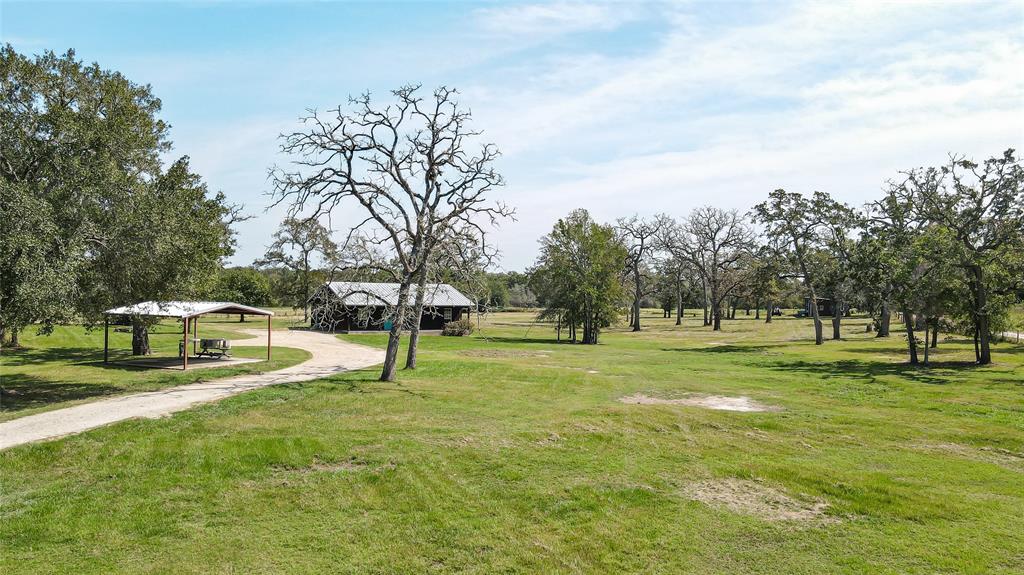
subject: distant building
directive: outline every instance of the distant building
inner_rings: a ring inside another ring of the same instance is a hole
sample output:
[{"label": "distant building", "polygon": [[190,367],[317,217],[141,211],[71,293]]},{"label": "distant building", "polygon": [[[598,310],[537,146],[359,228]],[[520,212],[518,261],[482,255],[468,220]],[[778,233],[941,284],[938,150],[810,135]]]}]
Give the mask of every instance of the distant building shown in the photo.
[{"label": "distant building", "polygon": [[[826,298],[817,298],[818,313],[820,317],[830,317],[834,315],[835,311],[835,305],[832,299]],[[804,315],[808,317],[812,316],[812,311],[809,297],[804,297]],[[848,315],[850,310],[848,305],[844,304],[839,304],[842,306],[841,313],[843,315]]]},{"label": "distant building", "polygon": [[[311,327],[318,330],[347,332],[352,331],[373,331],[390,330],[392,324],[386,319],[398,301],[399,283],[349,282],[328,282],[316,290],[311,298]],[[473,301],[449,284],[427,284],[425,291],[425,308],[419,324],[422,330],[441,330],[445,323],[458,320],[467,315],[474,305]],[[416,289],[413,285],[409,297],[410,306],[415,302]]]}]

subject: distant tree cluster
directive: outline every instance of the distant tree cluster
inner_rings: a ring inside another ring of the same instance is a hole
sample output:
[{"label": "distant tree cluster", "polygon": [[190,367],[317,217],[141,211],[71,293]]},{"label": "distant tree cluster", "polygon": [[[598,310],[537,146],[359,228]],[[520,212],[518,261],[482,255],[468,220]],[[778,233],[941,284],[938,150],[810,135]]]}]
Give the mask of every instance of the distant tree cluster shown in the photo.
[{"label": "distant tree cluster", "polygon": [[[926,364],[940,329],[974,338],[977,363],[991,363],[991,340],[1020,323],[1010,312],[1024,290],[1024,168],[1012,149],[980,164],[957,156],[941,167],[913,169],[888,183],[884,197],[861,208],[850,207],[819,191],[808,196],[777,189],[747,214],[704,205],[678,221],[661,213],[647,220],[636,216],[619,219],[613,227],[595,223],[584,209],[574,211],[541,240],[541,253],[530,273],[530,285],[543,309],[539,317],[555,321],[557,331],[568,330],[570,341],[577,341],[576,329],[583,329],[582,343],[597,343],[597,333],[625,311],[633,331],[640,331],[640,307],[654,302],[668,318],[675,311],[678,326],[687,304],[703,308],[704,325],[720,330],[724,319],[735,318],[737,307],[763,309],[770,323],[778,305],[799,305],[802,294],[813,323],[815,344],[823,344],[825,336],[819,308],[826,299],[831,310],[832,339],[840,340],[842,321],[854,307],[868,313],[878,337],[888,337],[894,311],[905,328],[910,363],[918,363],[921,344]],[[604,265],[617,256],[618,265]]]},{"label": "distant tree cluster", "polygon": [[[59,56],[51,52],[29,59],[7,45],[0,48],[0,257],[0,341],[16,346],[20,329],[35,323],[46,333],[57,323],[74,321],[101,322],[103,309],[148,300],[187,299],[207,295],[212,289],[223,258],[233,252],[232,223],[240,219],[239,208],[228,204],[223,194],[210,192],[184,156],[165,167],[159,157],[171,149],[167,125],[157,117],[162,105],[147,86],[136,85],[118,73],[76,60],[73,50]],[[148,319],[137,317],[133,319],[133,353],[149,353]]]}]

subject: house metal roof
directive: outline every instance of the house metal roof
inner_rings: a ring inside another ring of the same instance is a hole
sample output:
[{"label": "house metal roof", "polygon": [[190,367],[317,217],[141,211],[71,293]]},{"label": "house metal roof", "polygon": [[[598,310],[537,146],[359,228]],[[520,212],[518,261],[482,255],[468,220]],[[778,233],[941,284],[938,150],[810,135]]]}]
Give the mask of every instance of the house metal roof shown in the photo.
[{"label": "house metal roof", "polygon": [[119,307],[107,310],[103,313],[110,315],[134,315],[158,317],[165,317],[186,318],[211,313],[249,314],[253,315],[270,316],[274,315],[272,311],[262,309],[231,302],[195,301],[171,301],[163,302],[147,301],[131,305]]},{"label": "house metal roof", "polygon": [[[356,306],[391,305],[397,305],[399,289],[399,283],[351,282],[329,282],[325,284],[340,298],[343,305]],[[427,284],[425,294],[425,305],[432,307],[470,307],[474,305],[473,301],[449,284]],[[416,296],[417,286],[412,286],[410,292],[410,304],[414,301]]]}]

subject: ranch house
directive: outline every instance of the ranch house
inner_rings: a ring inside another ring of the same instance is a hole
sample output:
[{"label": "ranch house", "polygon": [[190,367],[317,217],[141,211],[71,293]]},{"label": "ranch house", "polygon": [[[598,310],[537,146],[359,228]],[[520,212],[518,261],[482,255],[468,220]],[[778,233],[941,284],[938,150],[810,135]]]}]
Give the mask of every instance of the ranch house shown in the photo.
[{"label": "ranch house", "polygon": [[[310,318],[311,328],[326,331],[379,331],[390,330],[389,311],[397,305],[399,288],[398,283],[346,282],[325,282],[310,298],[311,309]],[[425,308],[419,324],[422,330],[441,330],[446,323],[464,318],[474,306],[474,302],[449,284],[427,284],[425,294]],[[416,286],[412,286],[409,299],[411,305],[416,299]]]}]

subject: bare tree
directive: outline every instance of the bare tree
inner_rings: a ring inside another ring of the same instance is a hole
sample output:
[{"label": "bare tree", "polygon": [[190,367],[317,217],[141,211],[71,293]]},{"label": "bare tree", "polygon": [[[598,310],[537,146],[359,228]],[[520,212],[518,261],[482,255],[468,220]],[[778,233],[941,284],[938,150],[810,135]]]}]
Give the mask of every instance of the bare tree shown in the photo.
[{"label": "bare tree", "polygon": [[281,224],[264,256],[254,263],[257,267],[280,266],[294,273],[296,278],[295,300],[301,300],[305,321],[309,321],[309,301],[312,294],[313,272],[316,268],[316,259],[318,255],[328,262],[335,256],[337,246],[331,237],[330,231],[314,218],[288,217]]},{"label": "bare tree", "polygon": [[668,218],[660,214],[650,220],[642,219],[635,215],[628,218],[621,218],[617,221],[616,230],[623,244],[627,249],[626,272],[632,284],[633,300],[631,318],[632,331],[641,331],[640,311],[641,300],[652,292],[654,287],[649,274],[654,252],[658,248],[661,231],[667,224]]},{"label": "bare tree", "polygon": [[487,195],[504,182],[492,165],[499,153],[493,144],[481,144],[475,153],[468,150],[479,133],[470,129],[471,113],[458,104],[456,91],[442,86],[426,98],[419,96],[419,86],[407,86],[391,92],[396,102],[382,107],[374,106],[368,93],[350,100],[351,113],[337,108],[323,115],[313,111],[304,121],[308,129],[283,136],[282,152],[293,155],[292,170],[277,168],[271,171],[277,203],[290,199],[292,212],[311,209],[315,215],[328,214],[341,204],[360,207],[365,218],[352,229],[369,231],[364,237],[386,249],[395,266],[398,288],[397,303],[392,312],[387,349],[381,380],[390,381],[395,378],[397,353],[404,327],[410,320],[418,322],[417,303],[409,301],[413,286],[426,284],[428,262],[453,227],[483,235],[485,226],[514,213],[501,202],[489,203]]},{"label": "bare tree", "polygon": [[713,331],[721,330],[722,303],[745,281],[745,257],[749,255],[753,240],[753,233],[735,210],[728,211],[706,206],[694,210],[683,225],[667,238],[668,249],[675,255],[689,262],[701,277],[705,290],[707,301],[711,308]]}]

